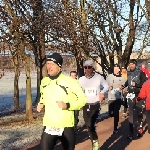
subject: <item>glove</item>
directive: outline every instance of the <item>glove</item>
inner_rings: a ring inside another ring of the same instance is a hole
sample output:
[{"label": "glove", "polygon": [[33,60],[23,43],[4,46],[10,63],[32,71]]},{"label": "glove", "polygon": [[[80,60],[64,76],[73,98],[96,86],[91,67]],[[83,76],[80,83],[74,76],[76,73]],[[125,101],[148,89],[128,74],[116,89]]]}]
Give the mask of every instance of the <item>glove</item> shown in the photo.
[{"label": "glove", "polygon": [[141,99],[142,98],[138,97],[136,99],[136,103],[138,103]]}]

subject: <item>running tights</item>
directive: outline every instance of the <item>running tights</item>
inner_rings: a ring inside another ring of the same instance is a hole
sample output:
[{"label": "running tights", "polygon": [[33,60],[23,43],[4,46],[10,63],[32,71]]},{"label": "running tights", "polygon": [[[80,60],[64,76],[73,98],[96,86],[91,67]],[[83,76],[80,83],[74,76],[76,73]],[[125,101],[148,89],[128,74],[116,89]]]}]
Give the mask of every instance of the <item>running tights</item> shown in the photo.
[{"label": "running tights", "polygon": [[53,135],[47,134],[48,133],[44,132],[45,128],[44,126],[43,132],[41,137],[41,141],[40,146],[41,144],[41,150],[53,150],[54,146],[55,146],[58,139],[62,142],[63,149],[66,150],[74,150],[75,146],[75,140],[74,131],[74,127],[67,127],[65,128],[63,133],[62,136]]}]

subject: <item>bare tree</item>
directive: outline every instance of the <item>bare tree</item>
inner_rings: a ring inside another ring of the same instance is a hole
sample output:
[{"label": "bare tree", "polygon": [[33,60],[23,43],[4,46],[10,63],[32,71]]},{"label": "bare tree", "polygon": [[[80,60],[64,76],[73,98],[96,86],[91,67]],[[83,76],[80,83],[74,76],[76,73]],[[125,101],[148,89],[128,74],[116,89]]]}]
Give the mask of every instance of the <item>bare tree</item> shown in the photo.
[{"label": "bare tree", "polygon": [[96,1],[95,6],[96,4],[96,9],[90,17],[93,21],[94,27],[95,29],[93,33],[91,30],[92,42],[91,47],[93,47],[93,52],[98,55],[101,59],[101,63],[103,70],[110,71],[114,63],[114,59],[116,55],[116,58],[117,56],[118,62],[121,66],[123,65],[127,66],[128,63],[135,43],[136,37],[135,35],[137,26],[138,26],[143,16],[144,15],[139,15],[139,11],[138,6],[135,5],[135,1],[134,0],[130,0],[129,2],[125,1],[107,0],[107,2],[103,0],[99,1]]},{"label": "bare tree", "polygon": [[49,23],[46,30],[47,39],[51,45],[51,49],[56,49],[62,52],[71,52],[75,57],[77,61],[77,67],[83,69],[82,65],[84,57],[87,58],[92,57],[91,53],[98,56],[101,58],[101,65],[104,72],[109,70],[113,66],[114,62],[114,57],[116,56],[121,66],[123,65],[127,66],[131,54],[136,40],[136,34],[135,36],[137,26],[139,25],[143,16],[139,12],[139,6],[135,5],[135,0],[125,1],[111,0],[103,1],[105,0],[97,1],[93,1],[89,2],[82,0],[78,1],[64,0],[62,1],[56,1],[54,5],[49,5],[50,8],[48,13],[46,13],[46,17]]},{"label": "bare tree", "polygon": [[73,54],[76,60],[78,76],[82,76],[84,73],[83,66],[83,62],[84,58],[88,58],[90,49],[89,48],[89,36],[88,31],[89,33],[88,18],[88,14],[90,11],[91,7],[87,7],[91,5],[86,3],[86,1],[82,0],[79,1],[75,0],[73,1],[69,0],[56,0],[54,5],[50,4],[49,7],[50,7],[49,12],[45,14],[47,19],[49,23],[49,26],[47,26],[46,33],[47,40],[51,46],[50,50],[55,50],[63,52],[71,53],[72,56]]},{"label": "bare tree", "polygon": [[141,46],[139,50],[138,51],[138,60],[140,58],[144,51],[144,49],[145,51],[147,47],[150,46],[150,24],[146,23],[148,22],[143,22],[142,24],[138,26],[136,34],[137,39],[140,41],[142,41],[141,44]]},{"label": "bare tree", "polygon": [[[5,0],[3,1],[4,5],[2,7],[4,8],[3,11],[6,15],[7,14],[5,19],[6,25],[7,26],[12,29],[12,35],[14,35],[18,33],[18,32],[23,34],[22,38],[27,39],[25,40],[29,42],[27,43],[31,45],[31,50],[35,57],[35,63],[37,66],[37,101],[39,100],[40,94],[39,88],[40,86],[40,82],[43,77],[46,76],[47,71],[44,71],[45,57],[45,42],[44,40],[45,36],[45,32],[44,25],[45,27],[43,5],[42,0],[38,0],[34,1],[29,0],[25,1],[26,0],[13,1],[9,0]],[[9,13],[9,14],[6,13],[10,12]],[[9,20],[7,19],[10,18]]]},{"label": "bare tree", "polygon": [[[150,25],[150,0],[145,0],[139,1],[141,0],[135,0],[137,4],[140,8],[141,9],[145,16],[145,17],[149,23]],[[141,4],[145,3],[144,4],[144,5]]]},{"label": "bare tree", "polygon": [[[42,74],[45,62],[45,58],[46,52],[53,52],[53,51],[64,52],[70,53],[70,54],[75,56],[77,65],[77,69],[80,77],[84,74],[83,69],[83,60],[91,57],[96,60],[93,56],[98,56],[102,59],[100,64],[102,67],[103,72],[108,72],[112,67],[114,63],[115,54],[120,65],[127,65],[135,43],[136,39],[136,30],[141,21],[141,20],[144,15],[139,13],[139,7],[134,0],[94,0],[90,1],[80,0],[58,0],[52,1],[44,0],[46,1],[39,0],[33,1],[29,0],[25,1],[23,0],[15,1],[5,0],[5,2],[9,2],[13,7],[14,3],[18,14],[17,17],[17,24],[19,24],[19,32],[15,29],[12,33],[13,35],[18,32],[22,33],[21,37],[31,46],[31,49],[35,57],[35,62],[38,68],[37,100],[39,99],[39,86],[41,79],[44,75]],[[14,14],[7,15],[8,19],[11,15],[14,19]],[[45,48],[46,44],[49,48],[45,52]],[[9,27],[10,23],[6,21]],[[7,13],[7,8],[5,8]]]},{"label": "bare tree", "polygon": [[[9,32],[4,32],[4,30],[2,36],[4,40],[4,41],[10,45],[10,49],[14,62],[15,70],[14,89],[14,105],[15,109],[18,109],[19,107],[19,89],[18,82],[20,74],[19,69],[19,59],[22,58],[25,60],[26,76],[26,116],[28,120],[29,120],[33,119],[32,106],[31,87],[30,67],[30,57],[26,54],[25,49],[25,39],[27,42],[27,38],[24,36],[25,32],[23,26],[24,21],[17,8],[18,4],[16,1],[16,3],[10,3],[13,1],[8,1],[4,0],[4,5],[2,9],[4,14],[10,17],[8,18],[4,18],[6,23],[7,24],[7,28]],[[11,5],[13,4],[13,6]],[[12,46],[13,44],[13,48]]]}]

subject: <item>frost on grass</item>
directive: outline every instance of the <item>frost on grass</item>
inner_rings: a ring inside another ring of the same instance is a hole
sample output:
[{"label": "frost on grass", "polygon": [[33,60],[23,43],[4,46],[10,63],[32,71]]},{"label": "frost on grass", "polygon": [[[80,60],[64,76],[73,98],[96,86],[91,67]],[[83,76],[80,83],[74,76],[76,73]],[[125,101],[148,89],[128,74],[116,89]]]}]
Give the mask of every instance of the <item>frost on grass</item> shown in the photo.
[{"label": "frost on grass", "polygon": [[33,122],[35,123],[25,124],[15,123],[15,125],[4,126],[0,129],[1,136],[0,137],[0,149],[3,150],[16,149],[20,148],[25,147],[40,140],[40,139],[42,132],[43,127],[42,124],[42,120],[38,120],[38,121]]},{"label": "frost on grass", "polygon": [[[0,87],[0,150],[10,150],[20,148],[28,145],[32,143],[37,142],[40,138],[43,126],[42,125],[42,120],[38,120],[34,121],[34,123],[29,124],[22,122],[25,117],[25,113],[21,111],[20,114],[18,111],[16,114],[10,115],[13,110],[13,101],[14,77],[14,73],[7,72],[1,79],[0,82],[1,82]],[[19,92],[20,106],[22,111],[25,107],[26,84],[26,78],[25,73],[21,73],[20,75],[19,82],[19,86],[20,94]],[[36,77],[37,77],[36,73],[31,73],[32,99],[34,100],[36,96],[36,88],[37,84]]]},{"label": "frost on grass", "polygon": [[[1,81],[0,88],[0,150],[11,150],[26,147],[31,144],[35,143],[40,140],[43,128],[42,123],[42,119],[43,114],[40,114],[35,111],[35,107],[34,110],[34,114],[37,118],[31,123],[27,123],[23,121],[25,117],[25,112],[21,111],[24,110],[25,106],[25,95],[26,95],[25,91],[26,87],[25,83],[26,81],[25,77],[25,73],[21,73],[20,75],[19,82],[20,96],[19,94],[20,100],[20,104],[21,112],[20,110],[16,113],[12,115],[8,115],[13,109],[13,94],[14,78],[14,74],[8,72],[1,78],[0,83]],[[32,99],[34,100],[36,96],[36,88],[37,84],[36,77],[37,77],[36,73],[31,73]],[[104,117],[107,116],[107,106],[103,105],[101,111],[102,115],[99,115],[98,121],[99,120]],[[79,116],[79,122],[78,126],[83,126],[84,124],[83,113],[84,112],[80,111]]]}]

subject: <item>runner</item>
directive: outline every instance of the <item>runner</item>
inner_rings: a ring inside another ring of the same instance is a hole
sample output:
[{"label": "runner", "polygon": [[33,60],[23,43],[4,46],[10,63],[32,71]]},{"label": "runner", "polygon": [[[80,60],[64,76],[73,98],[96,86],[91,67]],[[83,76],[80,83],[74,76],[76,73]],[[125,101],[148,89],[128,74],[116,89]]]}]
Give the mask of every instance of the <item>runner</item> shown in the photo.
[{"label": "runner", "polygon": [[127,79],[127,70],[124,66],[122,67],[121,68],[121,75],[123,76],[126,81]]},{"label": "runner", "polygon": [[[108,92],[108,85],[106,81],[101,75],[94,72],[93,64],[92,60],[88,60],[84,62],[84,66],[85,76],[80,77],[79,79],[79,83],[80,83],[86,95],[88,100],[87,104],[83,107],[83,116],[85,123],[85,124],[87,127],[89,136],[92,143],[93,150],[99,150],[99,146],[98,137],[97,135],[95,126],[96,120],[100,111],[100,103],[104,98],[104,94],[107,90]],[[100,89],[101,84],[103,86],[103,90],[101,92]]]},{"label": "runner", "polygon": [[146,98],[146,118],[148,126],[148,132],[150,135],[150,80],[149,80],[145,83],[144,83],[137,98],[137,103],[142,100]]},{"label": "runner", "polygon": [[77,72],[75,71],[70,71],[70,75],[73,79],[77,79]]},{"label": "runner", "polygon": [[[124,111],[122,115],[122,118],[126,118],[127,116],[127,107],[128,109],[126,94],[127,96],[127,87],[123,89],[123,99],[122,104],[124,108]],[[121,72],[122,78],[123,76],[126,81],[127,79],[127,69],[124,67],[121,68]]]},{"label": "runner", "polygon": [[144,63],[143,62],[140,68],[141,71],[144,72],[147,78],[150,79],[150,73],[146,67],[146,64]]},{"label": "runner", "polygon": [[[74,128],[75,134],[78,134],[78,130],[77,126],[79,121],[78,117],[79,115],[79,110],[74,110],[74,114],[75,122]],[[70,75],[73,79],[77,79],[77,72],[76,71],[72,71],[71,70]]]},{"label": "runner", "polygon": [[119,115],[119,111],[121,106],[122,98],[123,94],[122,96],[122,85],[124,85],[126,81],[124,78],[124,77],[121,76],[120,67],[118,64],[116,64],[114,65],[113,74],[109,74],[107,78],[106,79],[107,82],[109,86],[108,99],[109,100],[108,103],[109,116],[112,117],[114,117],[114,129],[113,133],[118,133],[118,129]]},{"label": "runner", "polygon": [[82,89],[77,80],[75,80],[70,77],[66,76],[61,72],[61,68],[63,60],[60,54],[56,53],[54,53],[48,57],[47,58],[46,65],[48,73],[48,76],[42,79],[40,88],[41,92],[41,97],[37,107],[37,111],[39,112],[44,108],[45,108],[45,112],[43,120],[43,125],[44,127],[43,132],[41,138],[41,150],[52,150],[54,147],[58,139],[60,139],[62,143],[64,150],[74,150],[75,146],[74,127],[74,110],[78,110],[84,106],[86,104],[87,100],[85,94],[84,94]]},{"label": "runner", "polygon": [[129,63],[129,67],[130,71],[128,71],[128,79],[126,83],[125,82],[125,87],[129,86],[128,87],[128,92],[127,97],[128,101],[129,113],[129,133],[127,137],[127,139],[133,139],[133,110],[135,106],[136,106],[138,118],[138,131],[137,136],[140,137],[142,136],[143,130],[143,122],[142,105],[142,101],[136,104],[136,98],[138,95],[143,84],[147,79],[145,74],[141,71],[136,69],[137,63],[138,62],[134,59],[131,59]]}]

